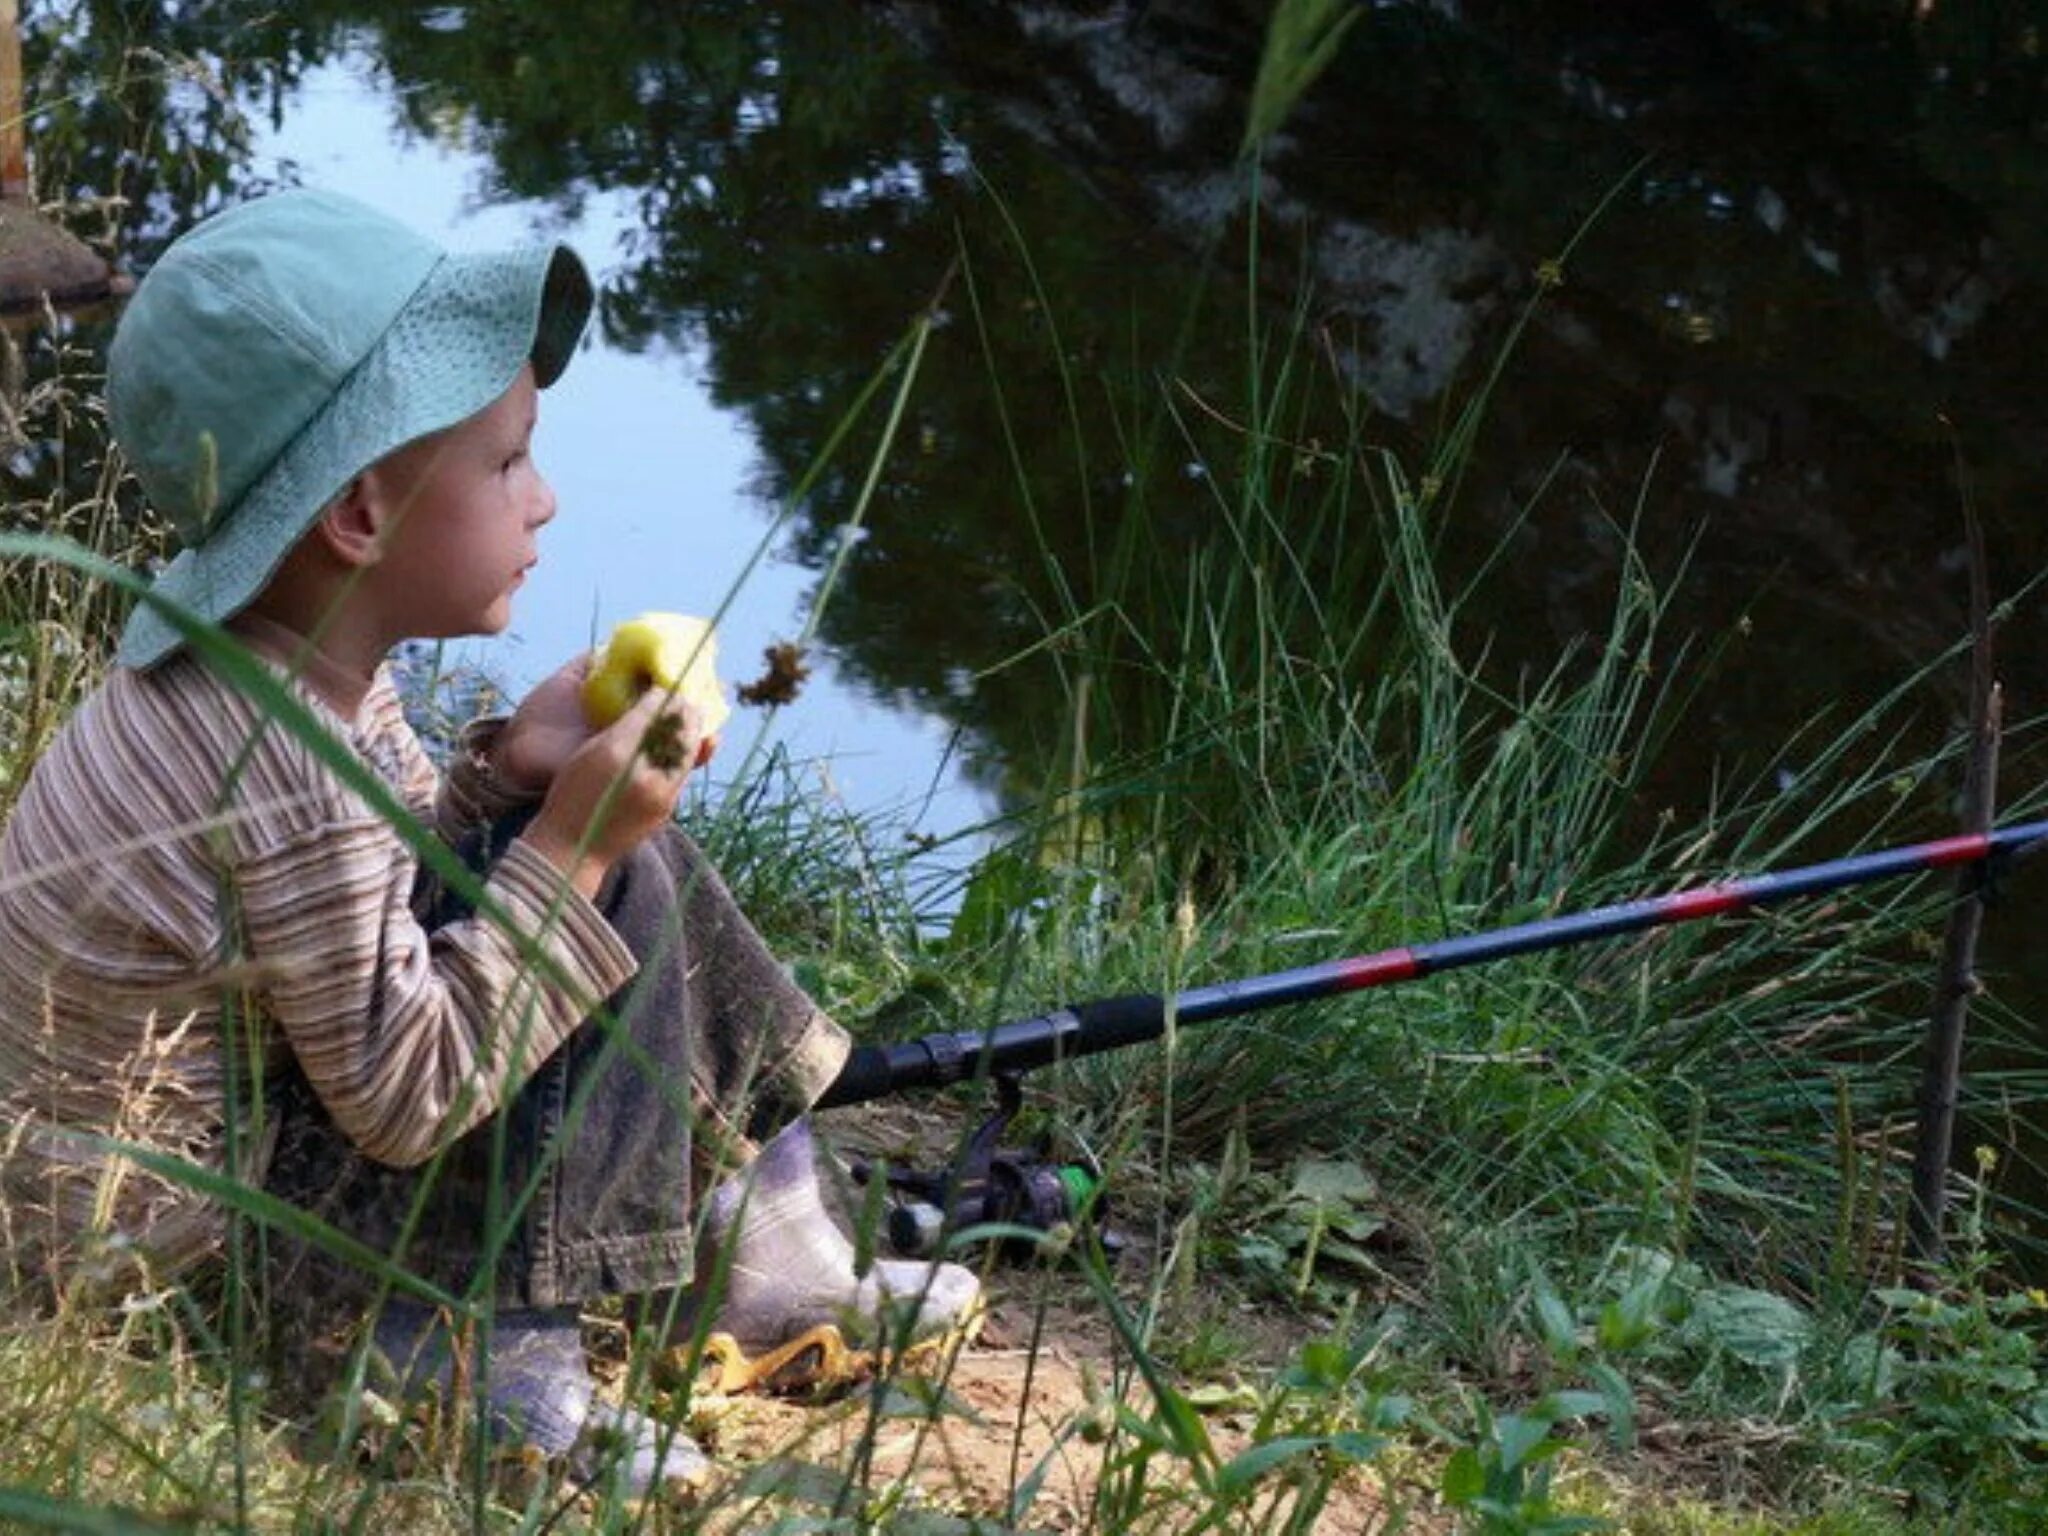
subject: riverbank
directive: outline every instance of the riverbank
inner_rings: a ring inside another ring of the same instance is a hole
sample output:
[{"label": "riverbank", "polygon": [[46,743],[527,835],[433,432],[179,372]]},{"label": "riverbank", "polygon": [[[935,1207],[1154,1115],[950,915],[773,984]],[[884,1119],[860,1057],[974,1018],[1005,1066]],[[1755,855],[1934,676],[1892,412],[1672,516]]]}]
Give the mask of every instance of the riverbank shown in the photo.
[{"label": "riverbank", "polygon": [[[912,1377],[835,1405],[762,1408],[657,1395],[653,1405],[707,1436],[729,1471],[698,1503],[646,1516],[655,1528],[765,1528],[765,1487],[866,1530],[1282,1530],[1445,1527],[1564,1532],[1594,1513],[1639,1531],[2032,1529],[2040,1508],[2048,1394],[2036,1366],[2048,1307],[2008,1277],[2024,1214],[1997,1201],[2002,1152],[1987,1141],[1956,1170],[1954,1264],[1931,1274],[1906,1263],[1901,1236],[1919,1010],[1944,891],[1906,881],[1735,921],[1699,924],[1201,1029],[1034,1077],[1015,1133],[1101,1165],[1132,1252],[1114,1267],[1066,1238],[1058,1261],[993,1272],[994,1328],[934,1387]],[[1059,1001],[1183,987],[1465,931],[1887,840],[1953,768],[1946,758],[1868,756],[1886,721],[1868,717],[1834,749],[1846,768],[1819,804],[1734,785],[1720,814],[1631,847],[1622,835],[1659,744],[1682,745],[1686,663],[1657,664],[1659,590],[1640,569],[1619,592],[1604,641],[1508,698],[1466,666],[1421,533],[1426,508],[1395,481],[1356,515],[1388,553],[1367,674],[1258,626],[1286,605],[1234,585],[1194,593],[1193,611],[1238,644],[1190,648],[1157,679],[1175,723],[1157,756],[1075,764],[1059,794],[1020,811],[935,922],[912,843],[833,804],[729,786],[694,828],[807,988],[870,1039],[1036,1014]],[[122,1529],[139,1517],[253,1529],[379,1528],[401,1504],[414,1528],[619,1528],[620,1510],[548,1480],[476,1483],[442,1421],[372,1405],[367,1440],[322,1448],[318,1424],[270,1416],[267,1388],[204,1304],[174,1289],[133,1298],[116,1318],[16,1316],[0,1334],[0,1491],[13,1518],[60,1528]],[[45,554],[9,564],[12,772],[97,673],[110,592]],[[928,1162],[979,1112],[966,1097],[824,1118],[846,1144]],[[2042,1100],[2037,1057],[1969,1080],[1976,1125],[2022,1122]],[[2021,1051],[1989,1013],[1979,1048]],[[117,541],[129,532],[86,517],[73,530]]]}]

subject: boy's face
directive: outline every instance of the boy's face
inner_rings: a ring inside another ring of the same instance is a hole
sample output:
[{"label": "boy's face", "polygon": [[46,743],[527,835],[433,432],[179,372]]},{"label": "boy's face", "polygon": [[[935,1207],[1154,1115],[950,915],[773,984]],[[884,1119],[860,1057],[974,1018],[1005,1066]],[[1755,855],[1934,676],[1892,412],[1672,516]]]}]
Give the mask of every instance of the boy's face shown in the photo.
[{"label": "boy's face", "polygon": [[365,472],[396,512],[375,575],[378,604],[396,632],[415,639],[501,632],[510,622],[512,595],[538,557],[536,534],[557,510],[554,494],[530,457],[538,394],[530,365],[491,406],[453,427],[402,447]]}]

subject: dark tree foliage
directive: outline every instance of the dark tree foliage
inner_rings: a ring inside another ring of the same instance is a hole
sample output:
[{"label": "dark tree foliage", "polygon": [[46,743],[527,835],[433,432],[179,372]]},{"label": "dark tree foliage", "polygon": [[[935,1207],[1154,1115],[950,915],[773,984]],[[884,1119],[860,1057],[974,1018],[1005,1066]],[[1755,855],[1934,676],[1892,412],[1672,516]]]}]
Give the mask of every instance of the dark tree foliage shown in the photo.
[{"label": "dark tree foliage", "polygon": [[[498,189],[573,211],[595,191],[628,193],[641,217],[629,250],[608,254],[602,324],[615,345],[687,350],[756,433],[764,498],[789,498],[906,326],[939,297],[911,413],[826,622],[825,638],[878,692],[907,696],[962,721],[1022,788],[1046,779],[1063,729],[1056,672],[1095,674],[1099,747],[1141,746],[1160,729],[1142,664],[1177,645],[1192,562],[1215,559],[1213,474],[1262,474],[1274,502],[1315,516],[1321,490],[1252,455],[1243,428],[1249,377],[1273,378],[1292,317],[1301,316],[1289,444],[1341,442],[1340,388],[1367,406],[1365,437],[1419,467],[1486,375],[1538,272],[1616,187],[1512,360],[1440,536],[1454,566],[1510,553],[1471,623],[1509,637],[1508,661],[1600,624],[1616,551],[1605,523],[1641,512],[1644,543],[1664,562],[1697,548],[1686,621],[1719,631],[1742,609],[1811,637],[1801,678],[1762,668],[1716,679],[1712,722],[1775,739],[1822,698],[1862,696],[1956,632],[1955,594],[1925,578],[1960,540],[1953,461],[1969,462],[2009,581],[2048,557],[2032,506],[2047,477],[2035,361],[2044,352],[2043,5],[1776,3],[1644,7],[1484,0],[1371,8],[1260,162],[1256,272],[1240,142],[1267,9],[1253,0],[1092,0],[1064,5],[483,0],[442,7],[332,0],[281,8],[103,2],[30,13],[39,142],[66,198],[118,197],[103,232],[135,256],[247,185],[227,93],[285,105],[300,70],[352,41],[372,48],[411,131],[462,130],[488,154]],[[870,410],[798,508],[797,552],[822,566],[853,512],[881,415]],[[1292,622],[1331,628],[1368,577],[1357,546],[1300,532],[1305,583],[1327,599]],[[2022,715],[2048,657],[2019,643],[2010,659]],[[1073,636],[1022,666],[1001,665],[1067,625]],[[1248,282],[1267,326],[1254,341],[1243,303]]]}]

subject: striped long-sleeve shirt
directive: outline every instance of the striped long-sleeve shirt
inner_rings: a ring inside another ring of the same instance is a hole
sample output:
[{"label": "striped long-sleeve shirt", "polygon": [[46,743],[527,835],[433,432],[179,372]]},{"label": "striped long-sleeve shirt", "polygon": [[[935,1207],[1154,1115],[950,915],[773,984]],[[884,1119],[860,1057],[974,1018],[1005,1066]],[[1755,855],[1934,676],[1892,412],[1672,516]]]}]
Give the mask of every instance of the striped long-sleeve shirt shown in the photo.
[{"label": "striped long-sleeve shirt", "polygon": [[[469,920],[424,932],[410,906],[417,863],[405,840],[315,752],[202,664],[183,654],[146,673],[117,670],[67,723],[30,777],[0,843],[0,1236],[16,1262],[90,1280],[94,1266],[136,1255],[162,1276],[211,1250],[223,1225],[215,1203],[71,1132],[152,1146],[211,1170],[226,1170],[233,1096],[240,1178],[258,1182],[269,1153],[259,1094],[230,1093],[289,1050],[340,1129],[374,1160],[412,1165],[491,1113],[600,1001],[632,976],[636,962],[617,934],[543,857],[515,841],[484,888],[510,921]],[[302,682],[290,686],[423,822],[449,837],[488,803],[488,786],[461,764],[442,782],[404,719],[388,673],[380,672],[350,719]],[[536,940],[551,964],[533,964]]]}]

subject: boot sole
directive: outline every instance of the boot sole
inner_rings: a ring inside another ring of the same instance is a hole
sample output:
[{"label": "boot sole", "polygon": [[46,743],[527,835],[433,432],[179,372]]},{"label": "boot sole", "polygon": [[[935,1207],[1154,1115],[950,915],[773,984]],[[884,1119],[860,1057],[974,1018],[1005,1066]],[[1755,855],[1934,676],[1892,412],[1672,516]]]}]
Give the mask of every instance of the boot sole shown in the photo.
[{"label": "boot sole", "polygon": [[657,1365],[657,1375],[671,1385],[690,1379],[693,1391],[732,1395],[756,1391],[773,1395],[827,1392],[868,1380],[884,1366],[921,1373],[977,1338],[985,1319],[985,1307],[979,1296],[962,1317],[943,1330],[895,1351],[849,1344],[837,1324],[817,1324],[784,1343],[751,1351],[729,1332],[714,1332],[706,1339],[692,1374],[689,1349],[668,1350]]}]

